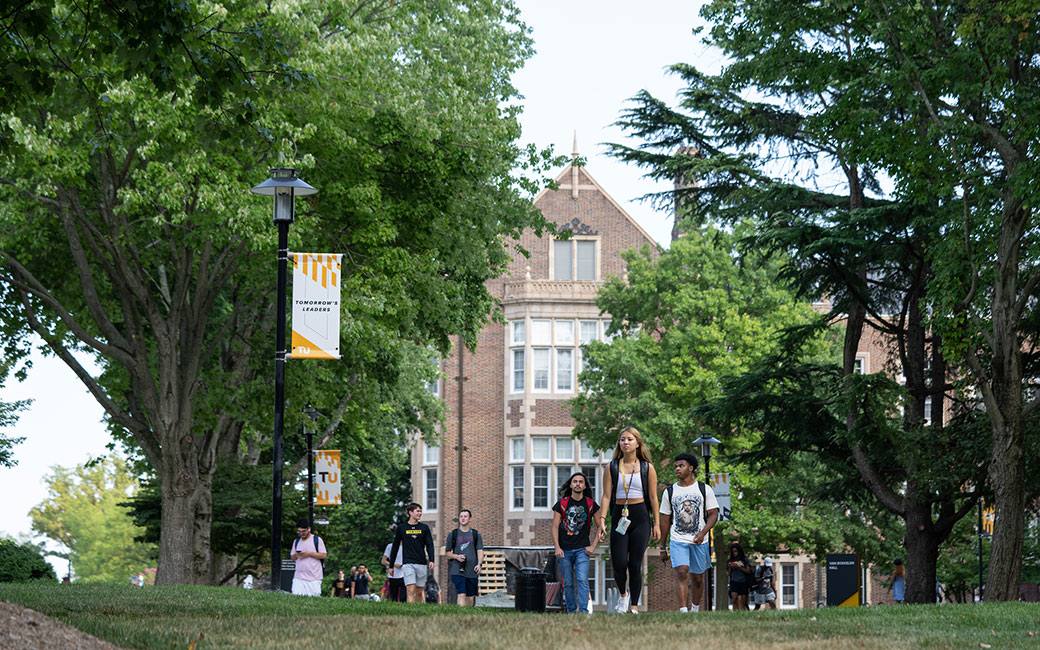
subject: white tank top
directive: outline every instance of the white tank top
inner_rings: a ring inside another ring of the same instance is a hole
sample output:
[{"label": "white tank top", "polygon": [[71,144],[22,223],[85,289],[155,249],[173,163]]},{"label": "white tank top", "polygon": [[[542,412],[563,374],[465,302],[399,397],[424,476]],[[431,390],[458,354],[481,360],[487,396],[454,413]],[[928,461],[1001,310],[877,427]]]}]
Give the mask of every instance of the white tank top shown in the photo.
[{"label": "white tank top", "polygon": [[[622,474],[624,464],[619,462],[619,468],[618,479],[615,494],[615,499],[644,499],[644,491],[641,479],[641,474],[640,470],[641,462],[637,461],[635,465],[636,470],[634,475],[628,474]],[[627,495],[625,488],[626,484],[628,486]]]}]

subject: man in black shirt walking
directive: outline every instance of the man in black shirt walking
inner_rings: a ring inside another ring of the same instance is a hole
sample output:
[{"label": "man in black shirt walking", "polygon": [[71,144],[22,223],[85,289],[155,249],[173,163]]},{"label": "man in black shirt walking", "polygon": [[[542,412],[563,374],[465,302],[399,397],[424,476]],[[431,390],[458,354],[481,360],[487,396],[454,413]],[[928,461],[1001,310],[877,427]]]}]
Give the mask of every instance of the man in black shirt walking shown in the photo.
[{"label": "man in black shirt walking", "polygon": [[395,537],[389,557],[396,557],[398,548],[403,548],[403,565],[395,564],[395,575],[399,567],[406,586],[408,602],[419,603],[424,601],[423,594],[428,572],[433,570],[435,553],[431,530],[427,525],[419,521],[422,514],[422,507],[417,503],[410,503],[406,509],[408,520],[398,525],[395,532]]}]

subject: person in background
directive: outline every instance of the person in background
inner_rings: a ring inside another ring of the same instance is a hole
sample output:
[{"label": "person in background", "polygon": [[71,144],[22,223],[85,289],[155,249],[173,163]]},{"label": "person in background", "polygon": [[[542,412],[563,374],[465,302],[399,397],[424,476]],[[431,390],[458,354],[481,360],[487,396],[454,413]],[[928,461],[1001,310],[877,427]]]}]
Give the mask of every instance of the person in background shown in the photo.
[{"label": "person in background", "polygon": [[295,561],[295,568],[291,593],[295,595],[317,596],[321,595],[320,589],[323,576],[323,561],[327,555],[326,547],[323,541],[311,532],[310,523],[306,520],[300,520],[297,525],[298,539],[293,542],[291,559]]},{"label": "person in background", "polygon": [[772,558],[765,558],[762,566],[756,568],[754,589],[757,594],[760,601],[755,607],[756,611],[760,609],[763,602],[769,609],[776,609],[776,596],[774,586],[775,575]]},{"label": "person in background", "polygon": [[[642,562],[650,539],[660,539],[660,527],[657,488],[657,475],[645,443],[639,431],[630,426],[621,430],[612,460],[604,470],[602,504],[610,504],[612,528],[610,535],[610,554],[614,578],[619,592],[617,613],[638,613],[638,603],[642,588]],[[605,512],[600,509],[597,519],[600,540],[606,536]]]},{"label": "person in background", "polygon": [[563,586],[565,609],[567,613],[589,613],[589,586],[588,577],[590,558],[594,553],[599,540],[599,529],[595,531],[590,542],[591,523],[600,506],[594,502],[592,489],[588,487],[587,476],[579,472],[572,475],[560,488],[560,498],[552,508],[554,513],[551,533],[555,550],[555,555],[563,573]]},{"label": "person in background", "polygon": [[482,538],[478,530],[471,528],[472,512],[467,509],[461,509],[458,514],[459,526],[448,534],[446,541],[445,554],[449,559],[449,574],[455,588],[458,606],[475,605],[475,599],[478,594],[478,580],[484,555]]},{"label": "person in background", "polygon": [[898,604],[905,604],[905,569],[901,558],[894,559],[894,567],[892,575],[892,588],[894,601]]},{"label": "person in background", "polygon": [[372,577],[364,564],[359,564],[351,582],[351,597],[364,600],[370,600],[370,595],[369,586],[372,581]]},{"label": "person in background", "polygon": [[388,583],[387,600],[393,602],[405,602],[407,598],[407,593],[404,582],[402,569],[393,567],[403,565],[403,548],[398,549],[396,557],[391,561],[390,555],[393,547],[393,543],[389,543],[385,547],[381,562],[387,569]]},{"label": "person in background", "polygon": [[729,555],[727,565],[727,575],[729,579],[729,591],[734,610],[748,610],[748,597],[750,590],[750,584],[753,580],[752,571],[747,556],[738,542],[732,542],[729,547]]},{"label": "person in background", "polygon": [[338,571],[338,577],[333,583],[330,595],[333,597],[342,598],[348,597],[349,593],[349,587],[343,570],[342,569]]}]

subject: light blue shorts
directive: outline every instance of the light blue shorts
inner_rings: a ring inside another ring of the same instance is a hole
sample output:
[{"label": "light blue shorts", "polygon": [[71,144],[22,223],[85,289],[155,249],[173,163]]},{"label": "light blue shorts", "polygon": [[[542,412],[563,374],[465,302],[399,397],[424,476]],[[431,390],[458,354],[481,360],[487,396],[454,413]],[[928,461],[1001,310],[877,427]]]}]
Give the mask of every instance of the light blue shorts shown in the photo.
[{"label": "light blue shorts", "polygon": [[670,540],[670,554],[672,567],[688,566],[690,574],[702,574],[710,567],[710,550],[708,541],[698,545]]}]

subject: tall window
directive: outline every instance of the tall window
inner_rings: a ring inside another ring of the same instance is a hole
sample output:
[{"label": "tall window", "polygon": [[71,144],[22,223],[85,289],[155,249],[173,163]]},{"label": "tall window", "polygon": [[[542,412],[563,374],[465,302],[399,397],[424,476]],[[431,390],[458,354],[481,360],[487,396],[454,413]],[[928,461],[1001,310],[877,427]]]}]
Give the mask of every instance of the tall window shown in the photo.
[{"label": "tall window", "polygon": [[580,281],[592,281],[596,280],[596,242],[591,240],[579,240],[575,242],[577,257],[576,263],[577,279]]},{"label": "tall window", "polygon": [[516,510],[523,510],[525,506],[525,487],[524,474],[525,468],[522,464],[510,467],[511,475],[512,497],[511,509]]},{"label": "tall window", "polygon": [[550,348],[532,348],[532,364],[533,386],[533,391],[550,391],[550,386],[549,380],[550,376]]},{"label": "tall window", "polygon": [[558,392],[569,392],[573,391],[574,385],[574,348],[558,348],[556,351],[556,381],[555,390]]},{"label": "tall window", "polygon": [[785,563],[781,565],[781,601],[780,606],[787,608],[797,608],[797,565],[793,563]]},{"label": "tall window", "polygon": [[523,392],[525,387],[525,348],[518,348],[511,350],[511,369],[512,379],[511,392]]},{"label": "tall window", "polygon": [[554,241],[554,279],[559,280],[573,280],[573,242],[569,240],[564,241]]},{"label": "tall window", "polygon": [[431,445],[423,441],[422,445],[423,461],[422,477],[423,493],[423,507],[424,511],[433,512],[437,512],[439,475],[438,474],[439,456],[439,447]]},{"label": "tall window", "polygon": [[550,491],[549,484],[549,466],[537,465],[532,468],[533,472],[532,489],[532,507],[535,509],[547,509],[550,507],[549,498]]},{"label": "tall window", "polygon": [[438,468],[424,468],[424,474],[425,496],[424,511],[429,512],[437,512],[438,488]]}]

